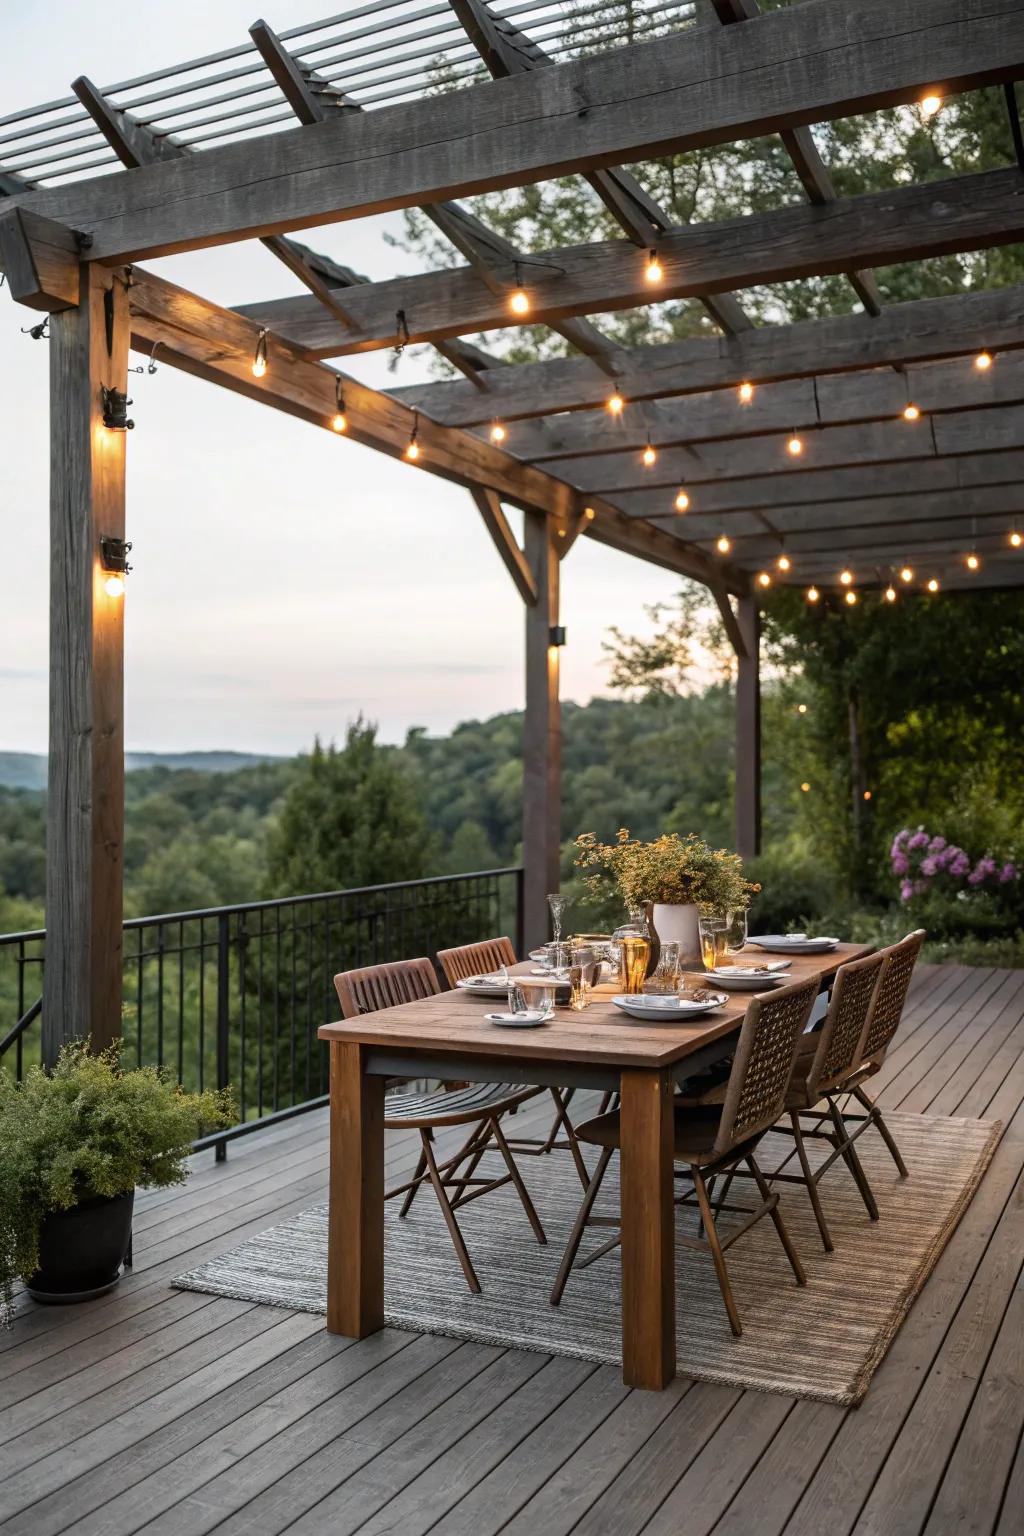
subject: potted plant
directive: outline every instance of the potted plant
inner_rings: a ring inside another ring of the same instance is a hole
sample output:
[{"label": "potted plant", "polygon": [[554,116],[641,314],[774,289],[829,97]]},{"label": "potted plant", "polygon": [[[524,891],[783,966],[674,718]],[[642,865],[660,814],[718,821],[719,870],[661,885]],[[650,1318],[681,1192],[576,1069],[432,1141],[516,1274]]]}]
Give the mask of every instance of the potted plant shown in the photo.
[{"label": "potted plant", "polygon": [[691,968],[700,963],[699,916],[745,909],[758,886],[745,880],[740,857],[725,850],[715,850],[695,835],[665,834],[651,843],[632,839],[628,829],[621,828],[613,844],[603,844],[590,832],[576,838],[576,865],[587,871],[585,882],[595,899],[605,895],[610,881],[630,912],[643,910],[652,936],[652,965],[661,941],[679,941],[682,963]]},{"label": "potted plant", "polygon": [[183,1183],[192,1142],[206,1130],[231,1124],[232,1106],[229,1092],[185,1093],[164,1070],[150,1067],[121,1071],[119,1043],[94,1056],[84,1040],[65,1045],[52,1071],[31,1067],[21,1084],[0,1068],[0,1317],[9,1320],[15,1279],[21,1276],[36,1300],[64,1302],[89,1299],[111,1289],[117,1282],[130,1243],[134,1189]]}]

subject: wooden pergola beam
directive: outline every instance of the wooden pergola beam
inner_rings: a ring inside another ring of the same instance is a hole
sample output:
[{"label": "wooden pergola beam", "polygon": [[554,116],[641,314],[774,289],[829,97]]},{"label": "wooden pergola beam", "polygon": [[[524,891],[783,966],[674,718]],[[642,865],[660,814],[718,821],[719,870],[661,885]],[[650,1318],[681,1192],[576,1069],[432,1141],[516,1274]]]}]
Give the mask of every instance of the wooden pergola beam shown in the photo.
[{"label": "wooden pergola beam", "polygon": [[988,0],[983,9],[954,0],[846,0],[843,6],[810,5],[781,9],[739,26],[694,29],[625,50],[578,59],[507,80],[417,100],[204,152],[200,173],[191,162],[170,161],[121,176],[105,176],[25,195],[26,207],[93,236],[92,258],[112,264],[320,224],[736,140],[911,101],[926,87],[948,94],[1024,74],[1024,13],[1016,0]]},{"label": "wooden pergola beam", "polygon": [[486,487],[471,487],[471,494],[486,529],[522,600],[530,606],[538,602],[538,591],[536,577],[515,537],[496,493]]},{"label": "wooden pergola beam", "polygon": [[[872,564],[879,560],[898,564],[919,552],[938,547],[963,555],[972,548],[1009,551],[1007,517],[981,518],[956,515],[864,527],[839,526],[785,535],[785,550],[793,558],[798,574],[815,555],[861,558]],[[733,558],[749,566],[772,562],[779,551],[779,540],[751,536],[736,543]],[[1024,553],[1018,553],[1017,559],[1024,570]]]},{"label": "wooden pergola beam", "polygon": [[[659,299],[679,298],[843,271],[853,263],[878,265],[1013,243],[1024,237],[1024,202],[1018,169],[1013,168],[872,193],[818,207],[795,206],[708,225],[696,225],[664,235],[658,249],[665,277],[658,288]],[[514,324],[507,298],[515,282],[510,262],[504,291],[497,293],[470,268],[433,272],[369,284],[346,299],[355,328],[340,328],[319,306],[303,296],[241,306],[241,311],[319,357],[372,350],[393,344],[396,311],[404,311],[412,340],[422,342]],[[569,316],[650,304],[645,258],[627,241],[543,251],[533,258],[545,265],[529,272],[530,321],[550,323]]]},{"label": "wooden pergola beam", "polygon": [[[699,338],[629,349],[616,379],[627,401],[666,399],[737,387],[743,380],[758,384],[929,360],[1024,347],[1024,286],[915,301],[887,307],[869,327],[859,315],[837,316],[785,325],[760,327],[733,339]],[[493,379],[486,404],[457,380],[394,388],[390,393],[440,422],[467,427],[488,421],[496,410],[506,422],[601,407],[608,395],[608,379],[584,359],[566,358],[509,367]]]}]

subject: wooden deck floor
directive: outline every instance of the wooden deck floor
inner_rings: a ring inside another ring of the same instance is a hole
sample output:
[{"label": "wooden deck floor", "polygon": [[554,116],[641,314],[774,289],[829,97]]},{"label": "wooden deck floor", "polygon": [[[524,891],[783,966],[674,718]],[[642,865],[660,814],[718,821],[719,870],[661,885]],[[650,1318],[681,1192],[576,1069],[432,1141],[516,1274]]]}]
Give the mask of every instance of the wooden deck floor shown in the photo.
[{"label": "wooden deck floor", "polygon": [[[629,1391],[612,1368],[389,1330],[356,1344],[327,1336],[321,1318],[169,1289],[171,1277],[325,1194],[325,1118],[316,1113],[237,1143],[223,1166],[203,1156],[187,1189],[142,1197],[137,1220],[135,1269],[111,1298],[77,1309],[28,1308],[0,1343],[0,1530],[7,1536],[94,1536],[304,1533],[470,1536],[779,1536],[911,1535],[1019,1536],[1024,1524],[1024,1286],[1024,973],[951,967],[920,972],[907,1019],[886,1064],[882,1101],[907,1111],[999,1117],[1006,1130],[985,1180],[857,1411],[681,1380],[663,1395]],[[409,1142],[395,1138],[388,1160],[399,1168],[409,1155]]]}]

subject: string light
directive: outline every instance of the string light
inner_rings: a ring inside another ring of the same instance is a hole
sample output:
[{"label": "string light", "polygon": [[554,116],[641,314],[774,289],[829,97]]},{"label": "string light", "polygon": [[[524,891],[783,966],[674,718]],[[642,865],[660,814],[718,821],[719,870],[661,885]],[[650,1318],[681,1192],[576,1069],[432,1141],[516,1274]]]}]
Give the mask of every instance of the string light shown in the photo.
[{"label": "string light", "polygon": [[729,553],[731,546],[731,542],[727,536],[723,533],[718,538],[716,542],[716,548],[719,553],[723,555]]},{"label": "string light", "polygon": [[752,401],[754,394],[754,385],[748,381],[742,381],[738,388],[738,396],[741,403],[748,404]]},{"label": "string light", "polygon": [[797,707],[797,712],[804,715],[807,711],[808,706],[804,703],[800,703]]},{"label": "string light", "polygon": [[790,572],[792,563],[788,555],[784,551],[778,555],[776,563],[777,569],[783,572]]},{"label": "string light", "polygon": [[624,409],[625,403],[624,397],[616,389],[608,398],[606,402],[606,409],[614,416],[621,415]]},{"label": "string light", "polygon": [[794,427],[791,437],[787,442],[787,450],[791,457],[797,457],[801,455],[803,451],[803,443]]},{"label": "string light", "polygon": [[657,250],[652,248],[649,252],[645,274],[645,279],[649,284],[656,285],[662,281],[664,274]]},{"label": "string light", "polygon": [[262,378],[266,373],[268,368],[267,349],[267,328],[261,328],[257,340],[251,367],[252,375],[256,378]]},{"label": "string light", "polygon": [[347,431],[348,423],[340,377],[335,382],[336,400],[336,409],[331,422],[332,429],[337,433],[343,433]]},{"label": "string light", "polygon": [[676,495],[674,504],[676,512],[684,513],[690,508],[690,498],[688,492],[681,486]]},{"label": "string light", "polygon": [[490,430],[490,439],[492,443],[499,444],[505,441],[507,434],[506,428],[500,421],[496,420],[492,424]]},{"label": "string light", "polygon": [[509,298],[509,307],[514,314],[522,316],[528,314],[530,309],[530,301],[528,293],[522,285],[520,267],[517,261],[514,267],[514,278],[515,286]]},{"label": "string light", "polygon": [[979,371],[986,371],[991,367],[993,360],[992,356],[988,351],[984,350],[977,354],[974,360],[974,366]]},{"label": "string light", "polygon": [[646,445],[642,453],[642,462],[645,467],[650,468],[656,463],[658,455],[648,435]]},{"label": "string light", "polygon": [[125,593],[125,577],[132,568],[128,561],[127,557],[133,545],[119,536],[100,535],[100,564],[104,573],[103,584],[105,593],[112,599],[122,599]]},{"label": "string light", "polygon": [[900,580],[905,584],[909,584],[913,579],[914,574],[913,569],[908,566],[903,566],[899,573]]},{"label": "string light", "polygon": [[863,791],[863,795],[862,797],[865,802],[872,800],[872,791],[868,789]]},{"label": "string light", "polygon": [[927,581],[927,590],[932,593],[938,592],[939,588],[939,581],[933,577]]},{"label": "string light", "polygon": [[1012,547],[1019,549],[1024,542],[1024,538],[1018,530],[1014,529],[1009,536],[1009,542]]},{"label": "string light", "polygon": [[976,552],[972,550],[966,557],[966,566],[970,571],[975,572],[980,569],[980,560]]},{"label": "string light", "polygon": [[942,105],[942,98],[939,94],[930,93],[921,98],[919,105],[920,111],[925,118],[930,118],[937,114]]},{"label": "string light", "polygon": [[112,573],[106,577],[104,584],[104,590],[109,597],[114,598],[122,598],[125,592],[125,584],[124,577],[120,574],[116,573]]},{"label": "string light", "polygon": [[909,422],[916,421],[920,418],[921,413],[919,408],[912,401],[908,401],[903,410],[902,414],[904,419]]},{"label": "string light", "polygon": [[807,601],[813,604],[818,602],[820,597],[820,593],[814,585],[808,588],[806,595]]},{"label": "string light", "polygon": [[420,456],[420,447],[418,441],[418,412],[414,412],[412,430],[403,456],[409,461],[416,462]]},{"label": "string light", "polygon": [[800,786],[801,791],[805,793],[809,792],[811,787],[808,781],[803,781]]},{"label": "string light", "polygon": [[848,568],[844,568],[841,572],[839,578],[841,584],[846,587],[852,586],[854,579],[852,571]]},{"label": "string light", "polygon": [[767,571],[763,571],[758,574],[757,579],[758,584],[763,588],[769,587],[771,583],[771,575]]},{"label": "string light", "polygon": [[884,597],[887,602],[891,603],[896,601],[897,595],[896,589],[891,584],[886,587],[884,593]]},{"label": "string light", "polygon": [[845,594],[845,600],[848,605],[852,606],[856,604],[858,600],[857,593],[852,590],[848,590]]}]

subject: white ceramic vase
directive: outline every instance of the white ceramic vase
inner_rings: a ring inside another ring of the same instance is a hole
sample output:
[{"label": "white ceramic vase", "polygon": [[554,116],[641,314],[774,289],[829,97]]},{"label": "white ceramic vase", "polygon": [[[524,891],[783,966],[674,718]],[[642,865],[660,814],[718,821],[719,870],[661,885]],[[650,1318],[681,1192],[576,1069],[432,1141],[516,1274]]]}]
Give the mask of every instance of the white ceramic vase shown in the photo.
[{"label": "white ceramic vase", "polygon": [[653,926],[661,942],[677,942],[680,947],[680,962],[683,968],[692,969],[701,967],[698,910],[696,904],[664,904],[654,903],[652,913]]}]

